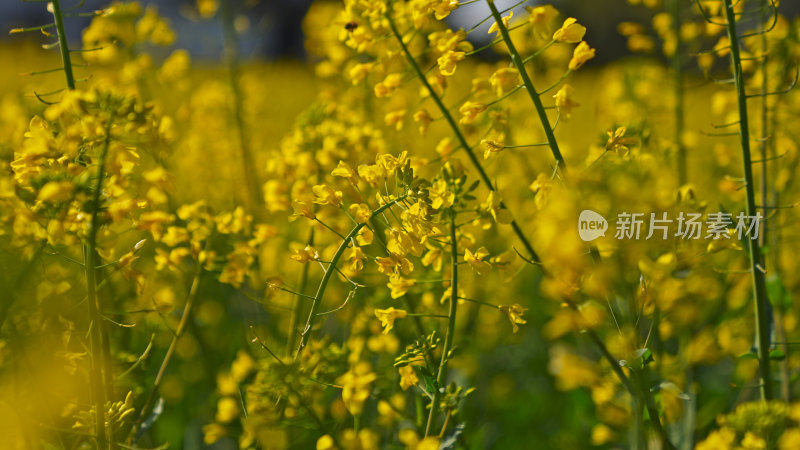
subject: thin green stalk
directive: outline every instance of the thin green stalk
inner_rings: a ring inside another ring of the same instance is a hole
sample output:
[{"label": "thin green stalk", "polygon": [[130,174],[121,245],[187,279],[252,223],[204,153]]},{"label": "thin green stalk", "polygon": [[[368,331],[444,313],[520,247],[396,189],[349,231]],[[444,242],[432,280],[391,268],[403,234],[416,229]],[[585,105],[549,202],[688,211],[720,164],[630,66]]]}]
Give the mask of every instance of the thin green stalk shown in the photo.
[{"label": "thin green stalk", "polygon": [[139,428],[146,418],[150,408],[155,398],[172,356],[176,349],[178,341],[184,333],[189,323],[193,308],[195,304],[203,270],[203,265],[197,261],[195,272],[181,319],[163,360],[147,399],[141,409],[137,420],[131,429],[128,436],[128,441],[131,442]]},{"label": "thin green stalk", "polygon": [[676,450],[675,446],[671,443],[661,422],[659,412],[656,406],[651,392],[646,382],[647,372],[646,368],[638,372],[632,372],[638,386],[639,392],[650,419],[651,424],[659,437],[662,445],[661,449],[670,450]]},{"label": "thin green stalk", "polygon": [[631,400],[634,417],[633,427],[631,429],[632,436],[631,437],[631,448],[635,450],[647,450],[645,444],[644,421],[644,411],[641,395],[634,391],[632,394]]},{"label": "thin green stalk", "polygon": [[72,69],[71,57],[63,22],[63,17],[60,6],[60,0],[52,0],[54,21],[55,21],[60,51],[62,59],[63,67],[66,79],[67,87],[71,90],[75,90],[75,81]]},{"label": "thin green stalk", "polygon": [[[763,257],[758,239],[748,239],[749,243],[750,263],[753,280],[755,300],[756,330],[756,341],[759,364],[760,389],[762,400],[771,400],[773,396],[773,390],[769,354],[769,331],[768,304]],[[747,102],[741,59],[734,12],[731,0],[723,0],[723,6],[726,16],[728,37],[731,45],[731,60],[737,95],[740,125],[740,137],[743,160],[743,166],[746,194],[746,215],[755,218],[757,210],[755,202],[750,142]]]},{"label": "thin green stalk", "polygon": [[[611,368],[620,380],[625,388],[632,396],[635,395],[635,390],[633,385],[630,380],[625,374],[620,365],[618,359],[613,356],[598,335],[590,328],[586,328],[585,332],[593,343],[597,346],[603,356],[608,362]],[[578,311],[577,307],[571,303],[571,307],[577,311]]]},{"label": "thin green stalk", "polygon": [[425,434],[426,438],[430,433],[437,414],[441,396],[441,391],[444,387],[446,381],[447,371],[447,367],[449,360],[449,353],[452,347],[455,330],[456,315],[458,302],[458,251],[455,221],[456,214],[452,210],[450,211],[451,247],[451,283],[450,288],[451,292],[447,328],[437,377],[436,390],[433,397],[429,414]]},{"label": "thin green stalk", "polygon": [[[111,353],[110,324],[107,320],[102,320],[100,324],[103,348],[103,354],[102,359],[104,362],[104,383],[106,391],[106,397],[110,399],[115,398],[114,386],[113,361]],[[101,280],[97,285],[97,289],[99,293],[98,300],[98,309],[101,311],[106,311],[112,299],[116,298],[116,293],[110,278],[107,273],[104,266],[100,266],[95,269],[101,278]],[[108,292],[106,296],[102,296],[102,288],[106,288]],[[113,432],[109,431],[109,435],[110,439],[114,439]]]},{"label": "thin green stalk", "polygon": [[[762,5],[760,21],[761,23],[761,55],[759,68],[761,76],[761,107],[760,111],[761,115],[761,130],[759,143],[761,160],[761,172],[760,183],[761,205],[764,206],[768,205],[768,188],[767,177],[768,161],[767,154],[768,140],[768,73],[767,69],[768,49],[767,37],[766,36],[767,7],[766,0],[761,0]],[[763,247],[767,242],[767,237],[766,216],[762,223],[762,228],[759,238],[759,242]],[[766,259],[764,262],[766,271]]]},{"label": "thin green stalk", "polygon": [[[768,46],[767,35],[768,11],[771,4],[769,0],[761,0],[761,15],[760,19],[761,25],[761,62],[760,66],[761,78],[761,127],[760,152],[762,161],[760,186],[761,200],[761,205],[768,205],[769,186],[768,181],[768,149],[774,150],[773,140],[768,139],[770,119],[769,114],[768,95]],[[787,403],[791,402],[789,358],[787,357],[780,361],[779,365],[781,384],[781,398]],[[776,336],[782,343],[784,354],[788,355],[788,347],[782,322],[782,313],[775,308],[775,318]],[[762,224],[762,230],[759,237],[762,247],[767,245],[767,221],[766,214]],[[770,253],[774,256],[778,249],[776,244]],[[764,262],[766,271],[767,262],[765,257]],[[777,15],[777,10],[772,12]]]},{"label": "thin green stalk", "polygon": [[566,169],[566,164],[560,151],[551,126],[545,110],[540,98],[524,65],[523,60],[513,44],[507,28],[504,24],[501,16],[494,3],[494,0],[487,0],[487,3],[496,22],[498,28],[508,49],[513,63],[517,69],[525,87],[536,109],[552,153],[562,171]]},{"label": "thin green stalk", "polygon": [[462,297],[459,296],[458,299],[470,302],[484,306],[490,307],[495,309],[499,309],[499,306],[486,302],[470,298]]},{"label": "thin green stalk", "polygon": [[531,61],[542,53],[548,49],[558,41],[552,40],[551,40],[544,46],[529,56],[524,59],[523,60],[523,64],[526,64]]},{"label": "thin green stalk", "polygon": [[[461,146],[467,154],[468,158],[478,173],[481,180],[486,187],[492,192],[496,192],[494,185],[482,166],[451,114],[428,81],[414,58],[403,41],[402,37],[398,31],[391,16],[387,13],[386,17],[394,35],[413,70],[434,101],[448,123]],[[511,225],[514,232],[529,254],[531,260],[537,264],[544,273],[545,269],[541,265],[541,259],[535,251],[516,220],[512,218]],[[505,204],[501,202],[500,207],[505,209]]]},{"label": "thin green stalk", "polygon": [[313,326],[316,320],[319,307],[328,283],[331,277],[336,270],[336,266],[353,239],[357,236],[360,230],[370,221],[397,203],[405,199],[408,195],[403,195],[397,199],[381,206],[371,213],[369,220],[365,222],[357,225],[351,230],[339,246],[322,278],[315,296],[313,300],[305,326],[294,358],[297,359],[303,349],[307,344],[310,337]]},{"label": "thin green stalk", "polygon": [[672,18],[673,31],[675,35],[675,48],[672,56],[673,74],[673,85],[675,101],[674,117],[675,123],[675,140],[677,160],[677,168],[679,184],[682,185],[687,182],[687,174],[686,151],[682,138],[684,125],[684,107],[682,75],[681,40],[680,34],[681,20],[680,8],[681,4],[680,0],[671,0],[670,5],[670,11]]},{"label": "thin green stalk", "polygon": [[99,227],[99,215],[101,194],[105,175],[104,168],[110,145],[113,119],[110,119],[105,128],[105,138],[98,162],[97,175],[92,196],[90,225],[86,242],[84,246],[84,264],[87,289],[87,302],[90,327],[91,353],[92,351],[90,378],[90,382],[94,402],[96,427],[95,431],[98,449],[109,448],[109,442],[106,435],[105,422],[105,391],[103,373],[103,368],[109,366],[101,360],[104,359],[102,329],[103,325],[98,302],[96,273],[97,261],[97,234]]},{"label": "thin green stalk", "polygon": [[[287,356],[290,356],[292,350],[296,344],[296,335],[297,327],[299,323],[300,311],[301,305],[304,303],[294,295],[293,300],[292,309],[290,319],[290,326],[287,341]],[[301,272],[298,290],[299,293],[304,293],[308,281],[310,264],[304,264]],[[313,246],[314,240],[314,226],[312,225],[309,233],[309,237],[307,243],[308,246]]]}]

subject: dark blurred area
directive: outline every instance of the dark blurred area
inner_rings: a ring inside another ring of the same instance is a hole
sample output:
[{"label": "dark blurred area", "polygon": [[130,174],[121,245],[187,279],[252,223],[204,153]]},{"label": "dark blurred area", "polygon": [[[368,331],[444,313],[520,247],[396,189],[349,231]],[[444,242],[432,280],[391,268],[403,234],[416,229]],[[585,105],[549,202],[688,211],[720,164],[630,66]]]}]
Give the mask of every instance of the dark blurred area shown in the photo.
[{"label": "dark blurred area", "polygon": [[[229,2],[239,34],[240,49],[243,56],[270,59],[283,58],[301,58],[305,55],[301,22],[313,0],[220,0]],[[154,5],[161,16],[168,18],[177,35],[175,47],[189,50],[196,59],[218,59],[223,51],[222,28],[218,20],[199,18],[194,0],[139,0],[143,6]],[[43,3],[14,0],[0,0],[0,30],[7,30],[1,35],[0,42],[31,38],[32,34],[19,34],[8,37],[7,31],[13,28],[38,26],[52,21],[52,17],[46,10]],[[108,0],[85,0],[81,7],[79,0],[61,0],[62,11],[76,6],[75,12],[88,12],[104,8],[112,3]],[[88,25],[91,19],[87,17],[70,17],[65,20],[66,32],[71,42],[80,43],[82,30]]]},{"label": "dark blurred area", "polygon": [[[302,20],[313,0],[221,0],[230,2],[240,38],[240,49],[243,56],[268,59],[285,58],[304,58]],[[526,5],[552,4],[566,16],[575,17],[589,28],[586,39],[596,47],[602,46],[604,52],[598,53],[598,62],[616,59],[627,54],[625,40],[617,31],[617,24],[623,21],[647,22],[654,12],[643,5],[631,5],[625,0],[563,0],[537,1],[531,0]],[[142,0],[142,4],[156,6],[160,14],[168,18],[178,37],[175,46],[189,50],[197,59],[218,59],[222,52],[221,28],[217,20],[203,20],[198,16],[193,0]],[[0,7],[0,30],[41,25],[52,20],[42,3],[17,0],[2,0]],[[470,28],[488,15],[488,6],[479,2],[461,7],[448,19],[453,27]],[[79,43],[81,30],[86,27],[90,19],[85,17],[72,17],[67,20],[67,33],[71,41]],[[778,9],[782,14],[792,17],[800,13],[800,1],[783,1]],[[90,11],[106,7],[110,2],[103,0],[86,0],[76,11]],[[515,4],[517,0],[495,0],[500,9]],[[62,9],[80,5],[78,0],[62,0]],[[13,37],[0,38],[0,42],[16,39],[29,39],[30,35],[17,35]],[[486,33],[479,30],[474,36],[478,39],[486,38]],[[693,7],[691,0],[684,0],[686,10]],[[515,9],[518,15],[522,11],[523,5]],[[488,20],[482,28],[489,28]]]}]

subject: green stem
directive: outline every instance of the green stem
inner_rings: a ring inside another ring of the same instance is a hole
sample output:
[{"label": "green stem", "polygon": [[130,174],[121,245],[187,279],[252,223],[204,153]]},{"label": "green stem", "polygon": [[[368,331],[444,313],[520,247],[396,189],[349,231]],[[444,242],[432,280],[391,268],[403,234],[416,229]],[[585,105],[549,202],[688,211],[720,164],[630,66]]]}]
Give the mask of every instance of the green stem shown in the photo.
[{"label": "green stem", "polygon": [[643,404],[643,400],[641,396],[638,392],[634,391],[632,394],[632,407],[634,411],[634,421],[632,431],[632,449],[637,450],[647,450],[645,443],[645,438]]},{"label": "green stem", "polygon": [[[299,323],[300,311],[301,305],[304,303],[298,297],[293,297],[293,302],[290,323],[289,334],[287,340],[287,356],[291,355],[291,351],[295,346],[297,327]],[[304,293],[308,281],[310,264],[303,264],[298,289],[298,293]],[[309,233],[309,237],[307,241],[307,246],[313,246],[314,240],[314,229],[316,228],[312,225]]]},{"label": "green stem", "polygon": [[195,304],[203,270],[203,265],[197,261],[195,272],[181,319],[163,360],[161,364],[155,380],[145,403],[140,411],[138,419],[132,428],[128,436],[129,442],[134,438],[137,431],[146,418],[150,408],[157,394],[167,368],[176,349],[179,340],[184,333],[189,323],[193,308]]},{"label": "green stem", "polygon": [[680,29],[681,24],[680,5],[680,0],[671,0],[670,5],[670,11],[672,18],[673,31],[675,35],[676,45],[672,56],[673,74],[674,78],[673,83],[675,102],[674,116],[675,124],[675,144],[676,148],[678,180],[680,185],[684,185],[687,181],[687,174],[686,151],[682,138],[684,125],[684,108],[683,95],[682,72],[681,46]]},{"label": "green stem", "polygon": [[[766,1],[762,0],[760,21],[762,34],[761,35],[761,62],[759,67],[761,74],[761,129],[760,138],[761,173],[760,182],[761,206],[768,206],[768,186],[767,179],[768,159],[767,154],[768,140],[768,73],[767,68],[768,50],[768,46],[766,34],[767,6]],[[767,244],[767,237],[766,216],[762,223],[762,228],[759,237],[759,243],[763,246]],[[766,270],[766,259],[764,262]]]},{"label": "green stem", "polygon": [[536,109],[552,153],[562,171],[566,169],[566,164],[560,151],[544,107],[521,58],[512,41],[507,28],[504,24],[501,16],[494,3],[494,0],[487,0],[487,3],[496,22],[498,28],[508,49],[513,63],[517,69],[521,78]]},{"label": "green stem", "polygon": [[675,143],[677,151],[678,178],[681,185],[685,184],[688,180],[686,156],[686,149],[683,143],[684,117],[684,104],[682,74],[682,63],[680,50],[681,46],[680,31],[680,0],[672,0],[672,10],[676,43],[676,47],[673,55],[674,95],[676,103],[674,112],[675,128]]},{"label": "green stem", "polygon": [[75,90],[75,82],[72,68],[70,51],[69,49],[63,22],[63,17],[60,6],[60,0],[52,0],[54,21],[55,21],[59,45],[67,86],[71,90]]},{"label": "green stem", "polygon": [[474,299],[459,296],[458,299],[470,302],[484,306],[490,307],[495,309],[499,309],[499,306],[486,302]]},{"label": "green stem", "polygon": [[[603,356],[608,362],[611,368],[620,380],[626,389],[632,396],[636,393],[633,385],[620,366],[618,359],[613,356],[598,335],[590,328],[586,328],[585,332],[593,343],[597,346]],[[577,307],[573,306],[573,308],[578,311]]]},{"label": "green stem", "polygon": [[523,64],[525,64],[531,61],[548,49],[558,41],[552,40],[549,42],[544,46],[529,56],[524,59],[523,60]]},{"label": "green stem", "polygon": [[[767,206],[769,199],[768,195],[769,189],[768,178],[768,148],[772,150],[774,140],[768,139],[769,125],[768,84],[768,43],[767,36],[768,10],[771,5],[769,0],[761,0],[761,44],[761,62],[760,66],[761,76],[761,94],[762,98],[761,111],[761,128],[760,152],[762,161],[761,170],[761,204]],[[791,379],[789,365],[789,357],[780,360],[779,367],[781,383],[781,397],[787,403],[791,403]],[[785,331],[783,327],[781,313],[776,307],[774,321],[777,338],[783,343],[784,354],[788,355],[788,347],[785,343]],[[762,246],[767,245],[767,220],[765,214],[759,239]],[[774,256],[778,250],[777,245],[774,245],[770,254]],[[764,262],[766,270],[767,262],[765,257]],[[773,263],[773,267],[778,267]]]},{"label": "green stem", "polygon": [[[414,58],[409,51],[395,25],[393,20],[388,13],[386,17],[393,33],[408,61],[415,73],[434,101],[448,123],[461,146],[467,154],[468,158],[478,173],[480,178],[483,183],[490,191],[495,192],[496,190],[490,179],[463,134],[458,127],[454,119],[425,76]],[[526,249],[529,254],[531,259],[541,268],[541,259],[535,251],[516,220],[512,219],[511,224],[513,231]],[[501,201],[500,206],[505,209],[505,204]]]},{"label": "green stem", "polygon": [[670,441],[661,422],[659,412],[653,399],[652,393],[647,385],[647,372],[645,368],[640,372],[634,371],[632,374],[636,381],[645,407],[647,409],[651,424],[658,435],[662,445],[661,448],[667,450],[677,450]]},{"label": "green stem", "polygon": [[91,216],[87,239],[84,248],[84,265],[87,290],[87,300],[89,320],[91,329],[90,334],[92,356],[91,361],[90,381],[95,409],[95,431],[98,449],[104,449],[109,448],[105,425],[105,390],[103,374],[103,367],[108,367],[104,360],[102,329],[103,325],[99,308],[97,291],[96,268],[98,264],[97,257],[97,234],[99,226],[99,215],[102,189],[105,175],[104,168],[110,145],[113,119],[109,119],[105,129],[105,137],[98,162],[97,177],[93,188],[91,203]]},{"label": "green stem", "polygon": [[[772,381],[769,354],[769,334],[768,301],[763,261],[763,257],[758,239],[748,239],[749,243],[750,262],[754,288],[756,324],[756,341],[759,364],[760,389],[762,400],[771,400],[773,396]],[[737,95],[740,125],[740,137],[743,160],[743,166],[746,194],[746,211],[748,217],[755,217],[757,209],[755,202],[748,122],[747,99],[743,77],[743,73],[734,12],[731,0],[723,0],[723,6],[726,16],[728,37],[730,42],[731,59]]]},{"label": "green stem", "polygon": [[313,326],[316,319],[318,310],[321,304],[321,300],[331,277],[336,270],[336,266],[347,248],[360,231],[368,222],[388,209],[397,203],[405,199],[408,195],[403,195],[397,199],[387,203],[373,211],[368,220],[355,226],[345,238],[337,249],[327,269],[324,274],[312,303],[306,323],[295,355],[296,360],[307,344],[310,337]]},{"label": "green stem", "polygon": [[438,408],[442,391],[446,381],[447,367],[449,360],[449,353],[452,346],[455,329],[456,316],[458,301],[458,247],[457,245],[455,219],[456,214],[451,210],[450,215],[451,221],[450,225],[451,231],[451,283],[450,287],[451,291],[447,329],[438,372],[436,387],[429,414],[425,434],[425,438],[429,435],[438,412]]}]

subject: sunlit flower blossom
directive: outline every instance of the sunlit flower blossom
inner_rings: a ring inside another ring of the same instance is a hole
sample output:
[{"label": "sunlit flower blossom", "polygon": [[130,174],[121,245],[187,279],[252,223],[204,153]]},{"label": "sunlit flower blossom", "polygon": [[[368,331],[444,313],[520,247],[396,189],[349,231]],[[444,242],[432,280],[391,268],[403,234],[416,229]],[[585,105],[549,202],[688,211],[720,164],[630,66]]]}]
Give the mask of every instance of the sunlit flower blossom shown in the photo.
[{"label": "sunlit flower blossom", "polygon": [[437,60],[440,73],[445,76],[452,76],[455,72],[457,63],[465,58],[465,52],[460,52],[449,51],[440,57]]},{"label": "sunlit flower blossom", "polygon": [[478,276],[482,275],[491,269],[491,264],[483,259],[490,255],[488,251],[485,247],[481,247],[473,253],[469,249],[465,249],[464,259]]},{"label": "sunlit flower blossom", "polygon": [[567,18],[559,29],[554,32],[553,39],[558,42],[569,43],[576,43],[581,42],[586,32],[586,28],[578,23],[575,18]]},{"label": "sunlit flower blossom", "polygon": [[503,150],[505,146],[503,142],[499,142],[491,139],[481,139],[481,145],[485,147],[484,155],[484,159],[488,159],[493,153],[497,153]]},{"label": "sunlit flower blossom", "polygon": [[401,297],[406,294],[409,288],[415,285],[415,280],[409,279],[404,278],[398,274],[394,274],[390,276],[390,280],[387,285],[391,290],[391,297],[395,299]]},{"label": "sunlit flower blossom", "polygon": [[528,323],[521,317],[527,309],[522,307],[518,304],[511,305],[503,305],[498,308],[508,319],[512,325],[513,333],[517,333],[519,329],[518,324],[523,324]]},{"label": "sunlit flower blossom", "polygon": [[459,112],[463,115],[459,122],[462,124],[470,124],[476,119],[477,115],[486,110],[487,106],[483,103],[467,101],[459,108]]},{"label": "sunlit flower blossom", "polygon": [[491,85],[495,88],[497,97],[499,97],[521,84],[521,79],[518,70],[515,68],[501,68],[493,73],[489,79]]},{"label": "sunlit flower blossom", "polygon": [[387,334],[393,328],[395,319],[407,318],[407,311],[400,309],[396,309],[393,307],[386,309],[375,309],[374,313],[377,318],[381,321],[383,328],[384,326],[383,334]]},{"label": "sunlit flower blossom", "polygon": [[576,70],[580,68],[584,63],[590,60],[595,57],[596,50],[590,47],[585,41],[581,41],[576,47],[573,52],[573,55],[570,61],[568,66],[570,70]]},{"label": "sunlit flower blossom", "polygon": [[415,371],[411,365],[406,365],[398,368],[400,376],[400,385],[404,392],[411,387],[415,386],[419,383],[419,379]]},{"label": "sunlit flower blossom", "polygon": [[554,96],[556,107],[559,113],[563,115],[564,119],[569,119],[573,108],[580,106],[581,105],[574,100],[575,91],[573,87],[568,84],[566,84],[560,88]]},{"label": "sunlit flower blossom", "polygon": [[[508,16],[504,17],[502,17],[502,22],[503,26],[507,28],[510,20],[513,16],[513,11],[510,11]],[[491,26],[488,31],[488,34],[496,33],[500,30],[496,21]]]},{"label": "sunlit flower blossom", "polygon": [[429,190],[429,195],[432,201],[431,206],[435,209],[447,208],[451,206],[455,198],[455,193],[448,191],[447,181],[440,179],[432,184]]}]

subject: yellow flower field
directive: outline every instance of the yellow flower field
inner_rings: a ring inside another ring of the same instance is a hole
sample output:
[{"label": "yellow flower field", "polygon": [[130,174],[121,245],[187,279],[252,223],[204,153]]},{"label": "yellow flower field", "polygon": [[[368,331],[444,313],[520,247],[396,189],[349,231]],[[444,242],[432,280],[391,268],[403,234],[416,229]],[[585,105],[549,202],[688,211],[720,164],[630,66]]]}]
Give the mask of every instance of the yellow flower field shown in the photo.
[{"label": "yellow flower field", "polygon": [[[800,449],[800,263],[800,189],[798,185],[800,19],[782,15],[776,0],[628,0],[647,20],[616,24],[631,55],[615,61],[603,56],[612,46],[594,36],[580,10],[572,17],[543,2],[476,0],[316,0],[303,18],[306,60],[259,61],[240,54],[241,20],[257,2],[198,0],[185,6],[194,21],[221,27],[221,61],[198,60],[175,44],[177,32],[153,5],[116,1],[101,10],[56,0],[29,5],[50,11],[52,24],[9,31],[14,38],[0,44],[0,396],[0,448],[95,449],[213,448],[312,449]],[[473,29],[453,27],[452,17],[471,8],[485,13]],[[64,26],[77,12],[92,19],[80,36],[69,36]]]}]

